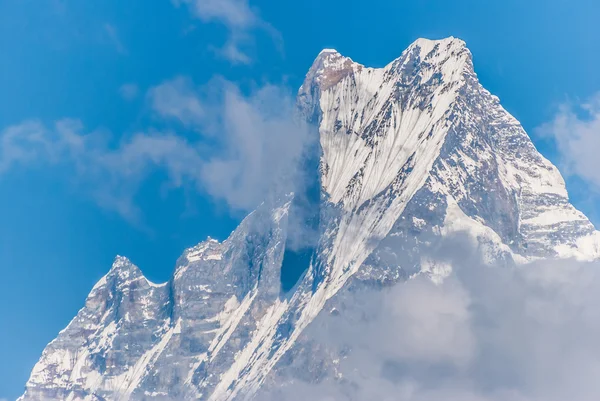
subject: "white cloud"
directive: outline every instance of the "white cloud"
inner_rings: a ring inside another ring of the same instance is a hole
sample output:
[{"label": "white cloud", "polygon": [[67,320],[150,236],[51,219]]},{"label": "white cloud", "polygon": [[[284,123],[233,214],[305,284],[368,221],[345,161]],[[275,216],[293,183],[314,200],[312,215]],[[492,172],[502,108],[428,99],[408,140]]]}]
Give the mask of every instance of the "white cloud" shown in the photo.
[{"label": "white cloud", "polygon": [[275,192],[279,194],[292,191],[303,182],[299,166],[307,150],[316,138],[311,133],[307,124],[295,117],[295,98],[288,90],[272,85],[265,85],[246,96],[232,83],[219,79],[215,80],[205,88],[198,90],[189,79],[182,78],[166,82],[149,91],[155,111],[163,117],[170,117],[201,132],[216,142],[220,152],[212,152],[204,161],[199,172],[203,186],[213,197],[225,200],[232,209],[249,210],[265,199],[267,194]]},{"label": "white cloud", "polygon": [[105,23],[103,27],[105,33],[108,39],[115,48],[119,54],[127,54],[128,52],[119,35],[117,29],[114,25],[109,23]]},{"label": "white cloud", "polygon": [[[461,365],[465,363],[472,357],[474,345],[472,335],[468,329],[469,317],[469,295],[457,281],[449,280],[439,287],[434,285],[432,281],[424,278],[419,278],[409,282],[404,288],[398,290],[390,298],[384,298],[383,309],[390,317],[391,330],[384,335],[379,329],[372,331],[373,335],[379,337],[381,341],[387,341],[389,348],[395,352],[385,356],[409,360],[424,361],[428,363],[440,363],[446,361]],[[403,333],[399,337],[396,333]]]},{"label": "white cloud", "polygon": [[153,109],[158,115],[164,118],[174,118],[178,120],[186,126],[200,126],[205,119],[205,113],[204,106],[198,97],[193,84],[188,78],[182,77],[176,77],[148,90],[148,95]]},{"label": "white cloud", "polygon": [[200,158],[192,146],[183,139],[168,133],[139,133],[122,141],[116,148],[111,148],[106,133],[99,131],[86,132],[81,121],[64,119],[56,122],[50,127],[36,121],[27,121],[6,128],[0,132],[0,173],[7,173],[11,168],[50,165],[62,165],[75,170],[78,184],[103,206],[114,210],[130,221],[139,224],[140,214],[133,202],[133,198],[142,182],[156,169],[164,169],[168,173],[171,186],[182,186],[186,180],[194,182],[200,163]]},{"label": "white cloud", "polygon": [[11,126],[3,130],[0,139],[0,173],[4,172],[15,165],[22,164],[27,164],[35,162],[38,154],[43,153],[48,156],[52,156],[52,142],[46,129],[40,122],[34,121],[29,121],[22,124]]},{"label": "white cloud", "polygon": [[276,193],[292,191],[302,180],[298,167],[306,150],[312,142],[311,132],[305,123],[294,118],[294,100],[290,93],[275,86],[265,86],[248,97],[243,96],[235,86],[226,83],[225,94],[220,116],[221,120],[220,132],[224,151],[210,158],[202,171],[203,180],[208,190],[213,196],[226,200],[231,207],[238,209],[250,209],[265,198],[265,195],[277,188]]},{"label": "white cloud", "polygon": [[82,157],[78,169],[81,177],[88,181],[89,191],[102,206],[115,210],[121,215],[135,223],[139,223],[141,219],[140,212],[134,202],[134,197],[142,183],[154,172],[158,170],[166,171],[168,178],[168,185],[173,188],[178,188],[185,185],[195,187],[198,180],[197,173],[201,165],[201,159],[194,146],[178,136],[168,133],[151,134],[139,133],[123,143],[116,149],[90,148]]},{"label": "white cloud", "polygon": [[188,4],[196,16],[204,22],[217,21],[222,23],[232,29],[245,29],[250,28],[258,24],[260,19],[250,7],[247,0],[182,0],[179,2]]},{"label": "white cloud", "polygon": [[514,268],[482,266],[478,261],[459,255],[451,257],[455,272],[439,286],[422,276],[391,287],[377,288],[355,286],[339,304],[339,314],[320,316],[309,329],[308,337],[315,339],[320,346],[313,364],[319,366],[320,358],[333,349],[342,354],[336,369],[343,379],[337,381],[333,377],[310,383],[297,380],[262,397],[261,400],[291,401],[305,399],[324,400],[457,401],[593,401],[600,392],[600,346],[598,340],[600,332],[600,263],[580,263],[568,260],[539,262]]},{"label": "white cloud", "polygon": [[567,175],[577,175],[591,184],[596,191],[600,191],[600,158],[598,154],[600,147],[600,93],[596,94],[581,104],[566,103],[561,105],[553,120],[539,128],[538,132],[555,140],[560,155],[562,167]]},{"label": "white cloud", "polygon": [[229,39],[221,49],[216,49],[217,54],[219,54],[231,62],[235,64],[250,64],[252,61],[251,57],[249,56],[240,49],[240,39],[234,39],[237,38],[244,37],[241,35],[234,35]]},{"label": "white cloud", "polygon": [[263,30],[270,34],[275,41],[280,45],[280,36],[278,32],[266,22],[262,20],[255,9],[251,8],[247,0],[172,0],[176,6],[183,4],[187,5],[194,16],[203,22],[217,22],[223,24],[229,31],[229,38],[223,47],[216,50],[219,54],[233,63],[238,64],[249,64],[252,60],[245,50],[252,44],[253,40],[251,33],[257,29]]},{"label": "white cloud", "polygon": [[87,131],[81,121],[64,119],[50,125],[37,121],[27,121],[7,127],[0,132],[0,174],[5,174],[14,168],[58,165],[73,169],[79,186],[102,206],[114,210],[132,222],[139,223],[142,217],[134,202],[134,198],[143,182],[157,171],[165,171],[168,177],[168,186],[204,191],[216,199],[226,201],[232,210],[246,211],[254,208],[271,194],[281,194],[297,189],[297,182],[302,183],[302,176],[298,166],[310,141],[308,126],[294,119],[294,101],[290,92],[269,84],[245,96],[235,85],[222,80],[214,81],[204,95],[186,78],[176,78],[151,89],[148,94],[151,105],[159,117],[174,120],[186,127],[204,134],[187,139],[172,132],[156,132],[152,130],[125,135],[117,145],[111,143],[111,135],[103,130]]},{"label": "white cloud", "polygon": [[133,83],[127,83],[122,85],[119,89],[119,93],[125,100],[130,101],[134,99],[138,96],[139,90],[137,84]]}]

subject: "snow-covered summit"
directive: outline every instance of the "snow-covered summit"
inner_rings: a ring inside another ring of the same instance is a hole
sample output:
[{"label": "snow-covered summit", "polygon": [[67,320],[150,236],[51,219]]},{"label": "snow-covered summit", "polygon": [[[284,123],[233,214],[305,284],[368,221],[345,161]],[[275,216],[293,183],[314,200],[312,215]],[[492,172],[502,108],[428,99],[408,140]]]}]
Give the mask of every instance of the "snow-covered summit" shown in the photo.
[{"label": "snow-covered summit", "polygon": [[442,51],[449,52],[450,54],[458,52],[462,52],[464,50],[468,50],[465,42],[461,39],[452,36],[437,40],[433,40],[425,38],[419,38],[414,41],[407,49],[408,52],[413,51],[413,49],[419,49],[421,59],[425,59],[428,54],[438,46]]},{"label": "snow-covered summit", "polygon": [[[440,40],[418,39],[414,42],[403,52],[401,56],[389,63],[384,69],[391,70],[398,64],[398,60],[405,60],[408,54],[418,57],[417,63],[426,63],[431,65],[444,64],[444,72],[446,77],[450,77],[453,69],[459,72],[466,65],[470,67],[471,54],[464,41],[452,37]],[[335,49],[323,49],[316,58],[306,77],[305,84],[301,87],[305,90],[313,84],[317,84],[324,91],[334,85],[350,74],[359,73],[365,70],[368,75],[379,69],[369,68],[343,55]]]},{"label": "snow-covered summit", "polygon": [[[408,167],[412,171],[405,184],[407,188],[397,194],[409,198],[425,187],[433,193],[451,197],[471,218],[498,233],[520,261],[551,254],[556,256],[589,259],[598,257],[598,235],[589,221],[569,204],[564,182],[557,169],[537,151],[520,124],[500,104],[498,99],[481,86],[473,69],[472,56],[464,41],[452,37],[440,40],[417,39],[399,57],[380,69],[367,68],[337,53],[326,53],[318,56],[308,74],[299,94],[300,103],[306,110],[319,115],[322,151],[323,188],[332,203],[341,204],[350,211],[372,201],[391,187]],[[494,197],[485,193],[485,187],[494,191]],[[558,234],[562,230],[571,234],[564,236]],[[560,229],[550,236],[548,231]]]},{"label": "snow-covered summit", "polygon": [[[320,172],[321,193],[318,243],[307,259],[288,248],[288,215],[295,201],[291,197],[258,207],[223,243],[209,239],[188,250],[180,258],[171,281],[161,286],[152,285],[127,259],[118,257],[110,272],[94,287],[83,309],[46,349],[33,371],[22,401],[222,400],[247,400],[291,371],[301,378],[306,370],[299,355],[309,355],[321,368],[317,376],[338,378],[334,366],[322,352],[312,351],[305,330],[322,311],[339,310],[340,294],[352,295],[349,286],[394,284],[420,273],[441,281],[453,268],[427,256],[428,249],[459,232],[466,235],[486,263],[519,264],[539,258],[597,259],[600,255],[600,236],[588,219],[570,204],[563,179],[557,169],[539,153],[521,126],[477,80],[469,50],[460,39],[450,38],[435,41],[419,39],[384,68],[367,68],[331,49],[319,53],[298,93],[298,106],[309,121],[318,125],[321,145]],[[305,272],[291,293],[281,294],[281,270],[302,262]]]}]

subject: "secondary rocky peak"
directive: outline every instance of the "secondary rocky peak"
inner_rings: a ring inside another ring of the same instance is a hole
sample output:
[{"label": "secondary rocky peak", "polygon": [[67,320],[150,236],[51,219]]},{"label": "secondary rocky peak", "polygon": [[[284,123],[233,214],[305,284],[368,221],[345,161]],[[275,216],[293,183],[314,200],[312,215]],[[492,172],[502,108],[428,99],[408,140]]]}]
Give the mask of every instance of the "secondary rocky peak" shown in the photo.
[{"label": "secondary rocky peak", "polygon": [[463,40],[451,36],[449,37],[437,40],[433,40],[424,38],[417,38],[407,49],[404,53],[410,52],[414,49],[419,49],[419,54],[421,59],[425,60],[428,56],[436,53],[440,54],[442,53],[457,54],[463,51],[468,51],[466,44]]},{"label": "secondary rocky peak", "polygon": [[335,50],[331,49],[325,49],[319,53],[307,75],[306,81],[319,86],[321,90],[326,90],[339,82],[344,78],[352,74],[356,69],[362,69],[362,65],[356,63],[348,57],[345,57]]},{"label": "secondary rocky peak", "polygon": [[86,302],[87,304],[102,303],[108,300],[119,298],[118,294],[126,293],[130,293],[134,291],[145,291],[162,290],[166,287],[166,283],[162,284],[156,284],[148,280],[144,275],[140,269],[127,258],[123,256],[117,255],[108,273],[99,280],[93,288]]},{"label": "secondary rocky peak", "polygon": [[369,74],[377,70],[386,70],[392,73],[398,72],[400,68],[418,69],[422,68],[437,69],[431,75],[436,72],[443,74],[446,78],[456,78],[463,70],[466,65],[472,71],[471,54],[463,40],[451,37],[438,40],[420,38],[416,40],[397,58],[381,69],[369,68],[343,55],[334,49],[325,49],[320,52],[313,63],[307,75],[301,92],[311,86],[317,85],[322,92],[339,83],[345,78],[366,69]]},{"label": "secondary rocky peak", "polygon": [[117,255],[114,260],[110,270],[110,272],[117,275],[124,274],[142,274],[138,267],[131,262],[128,258],[120,255]]}]

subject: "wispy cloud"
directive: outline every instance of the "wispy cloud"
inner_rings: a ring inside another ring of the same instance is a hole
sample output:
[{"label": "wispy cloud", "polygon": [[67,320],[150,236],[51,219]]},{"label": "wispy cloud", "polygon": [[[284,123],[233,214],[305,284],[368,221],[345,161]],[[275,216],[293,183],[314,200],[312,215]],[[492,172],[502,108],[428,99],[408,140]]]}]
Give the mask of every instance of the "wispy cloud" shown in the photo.
[{"label": "wispy cloud", "polygon": [[199,98],[193,83],[188,77],[177,77],[166,81],[150,89],[147,95],[154,111],[162,118],[173,118],[178,120],[185,126],[200,126],[206,118],[205,110],[205,106]]},{"label": "wispy cloud", "polygon": [[290,92],[279,87],[267,85],[245,96],[235,85],[223,80],[217,80],[210,84],[211,90],[201,91],[187,78],[175,78],[150,89],[147,96],[153,109],[159,118],[173,121],[181,127],[191,129],[199,133],[187,139],[170,131],[157,131],[150,129],[125,136],[115,145],[105,130],[86,130],[81,121],[65,119],[48,124],[33,120],[9,126],[0,131],[0,176],[15,168],[30,168],[44,166],[64,166],[75,171],[78,185],[102,206],[114,210],[133,223],[140,223],[142,216],[133,199],[144,181],[159,170],[167,174],[169,187],[190,189],[204,192],[218,200],[224,200],[233,211],[246,211],[254,208],[271,193],[282,193],[294,189],[290,184],[299,180],[297,167],[310,140],[308,127],[295,119],[293,97]]},{"label": "wispy cloud", "polygon": [[114,47],[118,53],[122,54],[126,54],[128,53],[127,49],[123,43],[115,26],[109,23],[105,23],[103,26],[104,31],[107,37],[110,42]]},{"label": "wispy cloud", "polygon": [[173,0],[173,3],[177,6],[184,4],[188,6],[194,16],[204,23],[215,22],[223,24],[229,31],[229,37],[227,41],[221,48],[216,50],[219,54],[233,63],[240,64],[248,64],[252,62],[252,58],[245,51],[253,42],[252,32],[257,29],[265,31],[269,33],[278,46],[281,46],[281,41],[280,34],[268,23],[260,17],[257,10],[250,7],[248,0]]},{"label": "wispy cloud", "polygon": [[136,83],[127,83],[122,85],[119,89],[119,93],[125,100],[129,101],[133,100],[137,97],[139,93],[139,89]]},{"label": "wispy cloud", "polygon": [[289,90],[275,85],[266,85],[245,96],[234,84],[218,78],[204,88],[196,88],[191,80],[180,77],[150,89],[149,94],[154,110],[162,117],[176,119],[184,125],[194,128],[217,143],[218,152],[213,152],[205,159],[200,172],[203,187],[215,198],[225,200],[232,209],[247,210],[252,209],[277,187],[277,194],[294,190],[287,183],[302,182],[298,167],[307,150],[316,139],[307,124],[296,118],[294,96]]},{"label": "wispy cloud", "polygon": [[244,52],[241,48],[240,44],[245,41],[246,35],[239,34],[233,34],[221,49],[215,49],[217,54],[219,54],[231,62],[235,64],[249,64],[252,62],[252,58]]},{"label": "wispy cloud", "polygon": [[0,132],[0,173],[6,174],[11,168],[43,166],[65,166],[75,171],[78,184],[102,206],[116,211],[130,221],[136,224],[140,222],[140,213],[134,203],[133,198],[142,182],[156,169],[164,169],[168,173],[171,186],[182,186],[186,178],[194,182],[195,171],[200,164],[199,156],[189,144],[182,139],[170,133],[138,133],[124,140],[116,147],[109,147],[109,138],[104,131],[86,132],[82,123],[78,120],[62,119],[49,126],[37,121],[27,121],[6,128]]},{"label": "wispy cloud", "polygon": [[231,29],[247,29],[259,24],[260,20],[256,12],[251,9],[247,0],[176,0],[175,3],[187,3],[198,18],[205,22],[214,21],[222,22]]},{"label": "wispy cloud", "polygon": [[3,130],[0,139],[0,173],[5,172],[15,165],[22,165],[35,163],[40,153],[45,154],[49,159],[53,159],[53,144],[48,132],[42,124],[36,121],[28,121],[21,124],[9,127]]},{"label": "wispy cloud", "polygon": [[600,158],[597,153],[600,148],[600,91],[586,101],[578,103],[568,102],[561,105],[552,121],[541,126],[537,132],[544,136],[549,137],[555,140],[560,156],[560,162],[566,175],[576,175],[590,183],[596,191],[600,191]]}]

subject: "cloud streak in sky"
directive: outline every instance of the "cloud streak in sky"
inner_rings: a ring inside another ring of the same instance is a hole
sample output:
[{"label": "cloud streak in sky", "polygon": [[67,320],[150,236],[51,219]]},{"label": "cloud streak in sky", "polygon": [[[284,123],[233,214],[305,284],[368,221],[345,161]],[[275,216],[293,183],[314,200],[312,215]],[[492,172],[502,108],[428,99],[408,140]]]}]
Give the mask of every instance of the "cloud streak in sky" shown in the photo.
[{"label": "cloud streak in sky", "polygon": [[119,54],[123,54],[124,55],[128,53],[127,49],[121,40],[116,27],[112,24],[106,22],[103,27],[104,31],[110,42],[115,48]]},{"label": "cloud streak in sky", "polygon": [[204,22],[215,21],[221,22],[231,29],[248,29],[258,24],[260,19],[254,11],[250,7],[247,0],[181,0],[181,2],[189,4],[196,16]]},{"label": "cloud streak in sky", "polygon": [[222,23],[229,30],[229,36],[226,43],[218,51],[219,54],[234,64],[248,64],[252,62],[252,59],[245,50],[253,41],[252,31],[261,30],[268,32],[275,41],[280,44],[280,34],[269,24],[261,18],[256,10],[250,7],[248,0],[172,0],[177,7],[183,4],[187,5],[193,16],[205,23],[212,22]]},{"label": "cloud streak in sky", "polygon": [[560,162],[563,168],[563,173],[567,175],[577,175],[592,185],[596,191],[600,191],[600,157],[598,157],[598,149],[600,149],[600,91],[586,101],[579,104],[570,102],[562,104],[551,122],[545,124],[538,129],[539,134],[554,139],[560,155]]},{"label": "cloud streak in sky", "polygon": [[38,121],[28,121],[8,127],[0,132],[0,172],[5,174],[14,168],[56,166],[66,167],[74,171],[77,183],[102,206],[116,211],[125,218],[138,224],[140,218],[139,211],[132,201],[142,182],[158,169],[164,169],[168,175],[170,185],[177,187],[184,185],[186,180],[194,181],[194,167],[200,164],[199,156],[187,142],[171,133],[137,133],[115,146],[111,146],[110,137],[106,132],[100,131],[85,132],[83,124],[78,120],[64,119],[47,126]]}]

